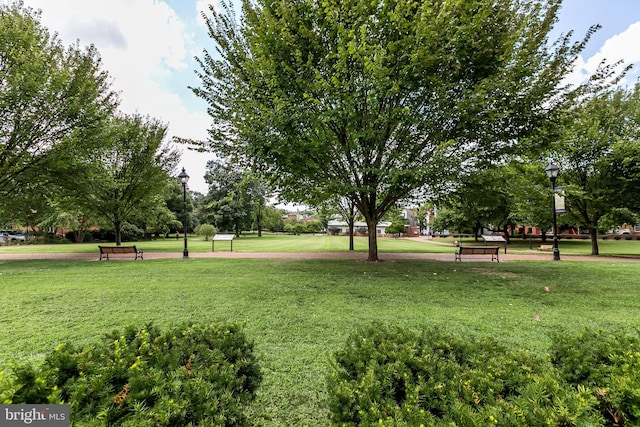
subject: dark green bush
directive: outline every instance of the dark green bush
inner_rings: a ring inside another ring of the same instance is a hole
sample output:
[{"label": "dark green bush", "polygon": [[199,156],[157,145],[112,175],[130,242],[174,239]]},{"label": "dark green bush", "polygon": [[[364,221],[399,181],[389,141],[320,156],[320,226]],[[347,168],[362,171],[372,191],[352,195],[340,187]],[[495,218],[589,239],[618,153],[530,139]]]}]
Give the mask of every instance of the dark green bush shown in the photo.
[{"label": "dark green bush", "polygon": [[490,339],[479,339],[449,335],[436,329],[414,332],[400,328],[377,324],[351,336],[343,349],[335,353],[328,379],[329,402],[333,425],[454,426],[485,426],[490,425],[515,426],[551,425],[556,426],[601,425],[602,418],[594,409],[595,399],[585,388],[574,389],[559,379],[548,360],[523,352],[513,352]]},{"label": "dark green bush", "polygon": [[611,332],[587,330],[577,335],[559,333],[554,335],[551,359],[564,379],[572,384],[587,388],[598,401],[600,411],[607,420],[609,425],[620,426],[640,426],[640,335],[638,330],[631,332],[618,330]]},{"label": "dark green bush", "polygon": [[123,222],[121,226],[121,237],[122,241],[139,241],[143,239],[145,235],[143,230],[133,224],[127,222]]},{"label": "dark green bush", "polygon": [[245,406],[253,399],[262,378],[253,353],[253,344],[248,342],[238,324],[185,324],[163,332],[151,325],[139,330],[132,327],[109,334],[99,344],[78,350],[72,345],[61,345],[48,356],[40,369],[22,376],[17,368],[12,390],[11,403],[65,402],[69,404],[72,421],[78,425],[166,426],[211,425],[229,426],[246,424],[244,413]]}]

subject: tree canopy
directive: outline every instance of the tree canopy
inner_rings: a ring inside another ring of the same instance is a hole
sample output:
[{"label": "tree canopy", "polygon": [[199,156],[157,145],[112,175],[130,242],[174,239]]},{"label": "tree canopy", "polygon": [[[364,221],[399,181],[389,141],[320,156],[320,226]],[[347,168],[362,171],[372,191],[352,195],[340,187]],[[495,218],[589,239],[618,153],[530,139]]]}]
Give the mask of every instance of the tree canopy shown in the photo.
[{"label": "tree canopy", "polygon": [[77,45],[66,48],[57,37],[41,25],[39,13],[29,8],[25,8],[21,0],[0,4],[0,194],[4,197],[14,194],[31,180],[32,176],[43,163],[49,161],[50,150],[61,143],[73,133],[88,135],[116,108],[117,95],[111,91],[108,73],[102,70],[99,56],[93,45],[83,50]]},{"label": "tree canopy", "polygon": [[426,2],[411,0],[331,0],[319,2],[314,0],[244,1],[241,18],[225,3],[220,13],[211,8],[207,21],[211,38],[215,41],[215,54],[206,51],[199,60],[202,85],[193,91],[208,102],[213,122],[209,140],[201,148],[228,154],[264,173],[287,199],[304,203],[310,197],[339,195],[351,199],[369,226],[369,261],[377,261],[376,224],[396,203],[447,181],[462,169],[473,169],[477,162],[522,150],[525,142],[545,145],[553,140],[557,115],[571,93],[560,85],[591,33],[580,43],[570,43],[570,34],[553,43],[547,39],[562,0],[540,1],[502,0],[435,0]]},{"label": "tree canopy", "polygon": [[75,184],[73,192],[77,203],[86,211],[95,212],[97,216],[105,219],[114,227],[116,234],[116,245],[120,244],[120,229],[124,222],[133,219],[141,210],[164,202],[157,199],[164,193],[170,174],[180,157],[178,153],[165,143],[166,125],[148,117],[122,115],[114,117],[102,131],[98,138],[101,142],[100,147],[93,147],[92,152],[77,156],[73,151],[69,153],[65,176],[72,177]]},{"label": "tree canopy", "polygon": [[601,222],[607,216],[619,216],[624,210],[640,214],[640,199],[637,189],[640,184],[640,83],[631,89],[618,88],[603,92],[583,102],[570,112],[571,120],[564,130],[562,143],[558,144],[552,155],[563,170],[559,177],[566,193],[566,202],[567,213],[576,224],[590,229],[593,256],[599,254],[597,237]]}]

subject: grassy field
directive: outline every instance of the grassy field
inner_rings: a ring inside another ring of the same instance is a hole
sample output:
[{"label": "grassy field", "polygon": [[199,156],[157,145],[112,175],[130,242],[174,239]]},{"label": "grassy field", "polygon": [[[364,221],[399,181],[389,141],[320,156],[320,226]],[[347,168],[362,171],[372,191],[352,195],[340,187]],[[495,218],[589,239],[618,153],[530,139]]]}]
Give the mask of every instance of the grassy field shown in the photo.
[{"label": "grassy field", "polygon": [[460,263],[429,261],[391,261],[373,264],[343,260],[233,259],[167,259],[141,262],[31,261],[5,261],[0,263],[0,297],[4,303],[0,318],[0,367],[10,360],[39,359],[58,344],[69,340],[89,344],[100,334],[129,324],[142,325],[150,321],[160,326],[186,321],[205,322],[216,320],[246,322],[246,333],[255,341],[265,379],[250,415],[256,426],[327,426],[325,383],[327,360],[351,332],[374,321],[400,324],[415,328],[435,324],[462,335],[490,335],[510,346],[545,353],[548,343],[548,333],[559,328],[578,330],[585,326],[637,325],[640,320],[640,289],[637,285],[640,263],[627,261],[583,263],[571,262],[528,261],[505,263]]},{"label": "grassy field", "polygon": [[[612,262],[530,261],[502,263],[472,262],[462,263],[408,260],[368,263],[345,260],[244,259],[165,259],[116,262],[57,261],[0,261],[0,297],[4,303],[0,316],[0,366],[5,366],[8,360],[39,359],[61,342],[70,341],[88,344],[104,333],[130,324],[141,326],[150,321],[162,327],[188,320],[198,322],[216,320],[245,322],[247,335],[255,341],[265,379],[249,415],[255,426],[327,426],[325,375],[329,358],[350,333],[377,320],[415,328],[435,324],[461,335],[489,335],[510,346],[545,353],[549,341],[548,334],[560,328],[574,332],[584,327],[604,328],[640,324],[640,263],[623,259]],[[299,239],[287,244],[277,236],[256,242],[252,249],[242,244],[258,238],[242,238],[234,242],[234,250],[260,251],[277,250],[301,251]],[[413,245],[422,243],[383,238],[380,251],[402,250],[417,251]],[[302,236],[307,250],[315,242],[326,251],[347,241]],[[182,250],[174,241],[140,243],[146,250]],[[610,242],[631,247],[616,250],[624,255],[633,255],[640,242]],[[54,245],[58,250],[85,250],[74,245]],[[30,246],[4,249],[34,250]],[[201,242],[203,252],[211,242]],[[429,249],[441,250],[439,246],[428,245]]]},{"label": "grassy field", "polygon": [[[241,252],[348,252],[348,239],[344,236],[306,235],[295,236],[284,234],[265,234],[261,238],[254,234],[246,234],[233,240],[233,251]],[[451,237],[447,238],[435,238],[430,241],[415,239],[378,238],[379,253],[454,253],[453,242],[468,244],[485,244],[481,241],[477,242],[469,238],[462,239]],[[32,253],[51,252],[74,253],[98,253],[98,243],[72,244],[62,244],[33,245],[27,244],[0,247],[0,253]],[[640,256],[640,240],[599,240],[600,255],[629,256]],[[122,244],[135,244],[145,252],[183,252],[184,239],[169,238],[139,242],[128,242]],[[590,240],[576,240],[560,240],[560,252],[569,254],[588,255],[592,252]],[[533,240],[512,238],[508,248],[508,252],[521,253],[536,253],[541,240]],[[207,252],[212,250],[212,242],[195,236],[188,236],[188,247],[190,252]],[[354,241],[355,251],[366,253],[368,246],[367,237],[356,237]],[[215,251],[228,251],[230,247],[229,242],[216,242]],[[108,246],[114,243],[103,243]]]}]

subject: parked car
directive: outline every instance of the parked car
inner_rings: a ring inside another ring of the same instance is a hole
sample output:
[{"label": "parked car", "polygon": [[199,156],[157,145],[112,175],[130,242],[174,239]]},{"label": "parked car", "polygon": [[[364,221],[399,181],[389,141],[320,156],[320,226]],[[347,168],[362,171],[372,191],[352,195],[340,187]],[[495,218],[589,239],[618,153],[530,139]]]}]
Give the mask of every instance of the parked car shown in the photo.
[{"label": "parked car", "polygon": [[0,233],[0,237],[5,241],[11,240],[22,241],[26,241],[26,239],[25,235],[20,232],[16,231],[8,230],[4,230]]},{"label": "parked car", "polygon": [[9,236],[12,240],[25,241],[26,241],[26,236],[21,232],[17,232],[13,233],[10,233]]}]

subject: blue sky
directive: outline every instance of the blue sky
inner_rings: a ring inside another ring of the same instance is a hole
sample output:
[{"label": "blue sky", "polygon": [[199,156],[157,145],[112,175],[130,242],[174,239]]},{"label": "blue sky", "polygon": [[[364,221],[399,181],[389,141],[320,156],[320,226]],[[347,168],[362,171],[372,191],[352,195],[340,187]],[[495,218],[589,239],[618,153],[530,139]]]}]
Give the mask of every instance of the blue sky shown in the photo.
[{"label": "blue sky", "polygon": [[[210,121],[206,113],[206,105],[188,90],[186,86],[198,86],[199,82],[193,71],[196,67],[193,56],[199,56],[204,48],[211,49],[212,45],[206,34],[206,29],[199,16],[201,10],[207,10],[208,0],[23,0],[27,6],[42,10],[42,22],[52,31],[56,31],[67,45],[77,40],[82,44],[94,43],[102,55],[104,67],[113,76],[113,88],[121,93],[121,110],[127,113],[140,113],[158,118],[169,124],[169,135],[205,140]],[[595,34],[584,52],[577,70],[570,78],[577,82],[593,71],[603,57],[610,61],[621,60],[637,65],[624,82],[635,82],[640,75],[640,0],[565,0],[556,30],[558,34],[574,29],[574,40],[581,39],[591,25],[600,23],[603,28]],[[207,160],[212,158],[211,154],[194,153],[185,149],[180,167],[184,166],[191,177],[189,187],[206,194],[207,188],[203,178]]]}]

